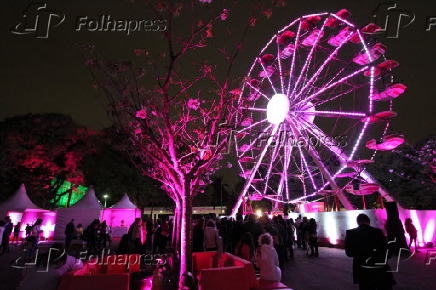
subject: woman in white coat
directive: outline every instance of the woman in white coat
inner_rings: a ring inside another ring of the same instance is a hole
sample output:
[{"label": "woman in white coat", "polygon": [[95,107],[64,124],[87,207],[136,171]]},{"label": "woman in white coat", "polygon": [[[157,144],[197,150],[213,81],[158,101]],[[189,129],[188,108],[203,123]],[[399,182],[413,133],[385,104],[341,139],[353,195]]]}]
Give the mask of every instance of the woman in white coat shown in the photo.
[{"label": "woman in white coat", "polygon": [[256,251],[255,260],[257,265],[260,269],[260,273],[261,279],[268,281],[275,281],[279,282],[281,279],[281,271],[279,267],[279,262],[277,253],[273,245],[273,239],[271,235],[267,233],[261,235],[258,240],[259,246]]}]

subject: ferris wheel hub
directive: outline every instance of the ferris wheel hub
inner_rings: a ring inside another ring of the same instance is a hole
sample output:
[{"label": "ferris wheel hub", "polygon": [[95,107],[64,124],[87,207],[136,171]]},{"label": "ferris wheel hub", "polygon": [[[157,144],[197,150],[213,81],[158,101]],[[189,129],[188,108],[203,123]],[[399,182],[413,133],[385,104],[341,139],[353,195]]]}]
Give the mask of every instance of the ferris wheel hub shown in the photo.
[{"label": "ferris wheel hub", "polygon": [[290,107],[289,99],[288,98],[285,94],[276,94],[272,96],[272,97],[269,101],[267,107],[267,118],[270,123],[276,125],[278,125],[284,121],[288,115]]}]

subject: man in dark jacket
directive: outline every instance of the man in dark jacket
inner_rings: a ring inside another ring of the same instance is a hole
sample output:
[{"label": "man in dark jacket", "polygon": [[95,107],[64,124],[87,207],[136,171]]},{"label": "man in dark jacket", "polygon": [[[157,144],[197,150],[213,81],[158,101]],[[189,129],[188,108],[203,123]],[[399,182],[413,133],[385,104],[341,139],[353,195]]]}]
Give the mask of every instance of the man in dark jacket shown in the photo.
[{"label": "man in dark jacket", "polygon": [[392,285],[395,284],[393,277],[386,262],[387,244],[386,240],[381,229],[375,228],[370,226],[370,220],[368,216],[364,214],[359,214],[357,218],[358,227],[350,230],[346,231],[345,249],[346,255],[353,258],[353,282],[359,285],[359,290],[381,289],[385,290],[392,289]]},{"label": "man in dark jacket", "polygon": [[13,229],[13,225],[9,216],[6,216],[4,220],[4,226],[3,224],[4,230],[2,240],[1,248],[1,252],[4,253],[9,252],[9,238],[11,234]]},{"label": "man in dark jacket", "polygon": [[68,252],[69,249],[74,236],[75,230],[74,219],[73,219],[66,225],[65,232],[66,237],[65,241],[66,245],[65,244],[65,248]]},{"label": "man in dark jacket", "polygon": [[250,233],[253,238],[253,242],[255,246],[256,248],[258,244],[258,239],[259,237],[262,233],[262,229],[260,225],[256,220],[256,216],[254,214],[250,213],[248,216],[248,220],[244,225],[243,233],[248,232]]}]

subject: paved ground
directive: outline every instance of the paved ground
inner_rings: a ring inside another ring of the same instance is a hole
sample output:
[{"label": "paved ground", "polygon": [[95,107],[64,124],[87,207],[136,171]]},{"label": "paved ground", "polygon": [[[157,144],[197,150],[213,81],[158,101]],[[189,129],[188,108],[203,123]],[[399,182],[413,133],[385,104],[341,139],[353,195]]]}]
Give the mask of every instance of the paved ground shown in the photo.
[{"label": "paved ground", "polygon": [[[296,249],[294,251],[295,259],[287,264],[282,274],[282,282],[295,290],[304,290],[321,289],[326,290],[330,289],[339,290],[358,289],[358,286],[352,284],[352,259],[347,257],[343,249],[325,248],[320,248],[320,254],[318,258],[314,257],[307,257],[304,250]],[[419,290],[436,289],[436,259],[429,265],[425,265],[427,250],[421,249],[422,253],[416,253],[411,259],[399,262],[398,272],[393,274],[397,283],[394,287],[395,290]],[[396,256],[388,262],[393,271],[396,267]],[[436,256],[436,249],[433,249],[433,256]]]},{"label": "paved ground", "polygon": [[[347,257],[342,249],[324,248],[320,248],[320,257],[307,257],[304,250],[295,249],[295,259],[288,263],[282,273],[282,282],[295,290],[305,290],[320,289],[327,290],[331,289],[338,290],[358,289],[358,286],[352,284],[352,273],[351,271],[352,259]],[[436,289],[436,259],[429,265],[425,265],[427,250],[422,249],[422,252],[417,254],[407,261],[401,261],[398,268],[398,272],[393,274],[398,284],[393,288],[396,290],[419,290]],[[15,289],[19,281],[21,271],[10,266],[19,255],[19,247],[12,245],[11,252],[0,256],[0,290],[11,290]],[[392,269],[396,269],[396,258],[392,258],[390,264]],[[433,256],[436,256],[436,249],[433,249]],[[42,248],[47,247],[42,244]]]}]

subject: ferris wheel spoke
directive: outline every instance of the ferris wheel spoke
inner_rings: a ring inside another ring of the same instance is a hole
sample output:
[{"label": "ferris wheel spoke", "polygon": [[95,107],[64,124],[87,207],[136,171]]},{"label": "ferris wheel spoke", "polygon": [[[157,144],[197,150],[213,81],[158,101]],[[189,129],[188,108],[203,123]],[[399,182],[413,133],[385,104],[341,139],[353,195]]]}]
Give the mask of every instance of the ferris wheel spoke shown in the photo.
[{"label": "ferris wheel spoke", "polygon": [[301,156],[302,163],[302,167],[307,169],[305,171],[307,172],[310,179],[312,183],[314,189],[315,189],[316,191],[317,187],[316,185],[310,169],[309,167],[306,159],[301,148],[301,146],[298,146],[299,151]]},{"label": "ferris wheel spoke", "polygon": [[313,103],[315,107],[319,106],[326,103],[330,102],[336,99],[346,95],[354,91],[354,88],[350,88],[350,89],[344,91],[344,92],[337,94],[334,95],[328,98],[321,101],[317,102],[314,101]]},{"label": "ferris wheel spoke", "polygon": [[271,77],[263,64],[260,60],[260,59],[258,60],[260,64],[262,67],[264,74],[265,72],[266,77],[263,78],[267,78],[275,94],[277,94],[277,91],[271,79],[272,74]]},{"label": "ferris wheel spoke", "polygon": [[261,139],[259,138],[264,138],[263,134],[273,126],[270,124],[259,134],[258,134],[257,138],[256,138],[247,146],[245,150],[242,150],[242,154],[237,156],[240,157],[246,153],[247,152],[251,150],[256,143],[257,142]]},{"label": "ferris wheel spoke", "polygon": [[294,95],[303,76],[303,75],[307,73],[307,70],[311,62],[315,49],[318,44],[324,33],[325,25],[327,21],[328,18],[326,18],[320,30],[323,33],[318,34],[315,41],[311,47],[309,54],[306,59],[305,63],[297,80],[295,84],[291,94],[291,98],[294,98]]},{"label": "ferris wheel spoke", "polygon": [[262,108],[248,107],[247,110],[252,111],[257,111],[266,112],[267,110]]},{"label": "ferris wheel spoke", "polygon": [[[272,153],[271,160],[269,164],[267,172],[265,178],[265,184],[268,184],[272,170],[273,166],[278,154],[281,143],[281,139],[276,142],[276,144]],[[267,186],[266,188],[265,186],[264,193],[262,194],[266,195]],[[282,123],[278,126],[282,127]],[[280,139],[280,134],[279,137]]]},{"label": "ferris wheel spoke", "polygon": [[354,119],[359,118],[357,119],[363,118],[367,116],[365,113],[357,112],[336,111],[294,111],[295,113],[299,113],[305,115],[311,115],[323,117],[331,117],[335,118],[339,117],[352,118]]},{"label": "ferris wheel spoke", "polygon": [[280,48],[278,40],[278,37],[276,37],[277,55],[278,64],[279,68],[279,73],[281,89],[281,93],[283,94],[285,93],[284,86],[284,76],[282,68],[282,64],[280,56]]},{"label": "ferris wheel spoke", "polygon": [[343,77],[337,81],[336,81],[325,87],[324,87],[317,92],[311,95],[310,95],[305,99],[293,105],[292,107],[296,107],[302,103],[304,102],[305,103],[309,102],[316,97],[326,91],[336,86],[337,85],[342,83],[360,73],[366,70],[367,70],[368,67],[366,66],[348,75]]},{"label": "ferris wheel spoke", "polygon": [[[352,160],[360,143],[365,132],[369,124],[369,119],[365,119],[363,127],[354,145],[349,157],[351,161]],[[372,96],[374,92],[374,83],[373,83],[375,71],[374,67],[371,67],[370,72],[370,82],[369,95]],[[369,110],[371,114],[373,109],[373,104],[372,99],[369,99]]]},{"label": "ferris wheel spoke", "polygon": [[300,122],[305,128],[308,131],[329,150],[346,163],[350,160],[349,159],[348,157],[339,146],[335,146],[334,144],[326,144],[326,140],[328,140],[329,136],[322,131],[319,127],[312,123],[307,122],[304,118],[299,118]]},{"label": "ferris wheel spoke", "polygon": [[312,77],[308,80],[299,92],[300,93],[296,94],[295,99],[296,99],[304,93],[309,86],[310,86],[316,81],[318,77],[327,65],[343,46],[351,37],[354,33],[350,32],[348,34],[340,44],[336,48],[327,58]]},{"label": "ferris wheel spoke", "polygon": [[297,32],[294,44],[294,52],[292,56],[292,60],[290,69],[289,78],[286,94],[289,97],[290,88],[293,77],[295,66],[296,54],[298,53],[299,49],[301,30],[302,21],[300,19]]},{"label": "ferris wheel spoke", "polygon": [[[302,173],[307,172],[310,180],[311,180],[313,187],[316,191],[317,187],[316,184],[306,158],[300,146],[297,144],[298,149],[300,154],[301,167],[301,171]],[[304,135],[305,140],[310,140],[309,136],[308,136],[307,132],[304,131],[300,131],[300,135]],[[293,120],[295,124],[295,117]],[[304,183],[304,178],[302,182]]]},{"label": "ferris wheel spoke", "polygon": [[256,122],[247,127],[236,132],[236,135],[242,133],[251,129],[258,125],[259,125],[267,121],[267,119],[263,119],[263,120]]},{"label": "ferris wheel spoke", "polygon": [[270,98],[259,90],[259,89],[251,85],[250,82],[246,82],[246,83],[250,88],[254,90],[258,93],[264,97],[268,100],[270,100]]},{"label": "ferris wheel spoke", "polygon": [[[313,160],[319,169],[321,173],[327,181],[330,186],[337,192],[336,194],[338,198],[339,198],[346,209],[353,209],[353,207],[345,195],[344,196],[340,187],[339,187],[330,173],[323,162],[315,148],[309,144],[308,145],[306,150]],[[299,131],[295,126],[291,125],[291,127],[295,133],[295,134],[299,136],[301,135]]]},{"label": "ferris wheel spoke", "polygon": [[258,158],[255,163],[253,168],[252,168],[243,190],[245,193],[246,191],[254,178],[255,175],[258,170],[261,163],[264,158],[267,151],[271,144],[273,139],[272,137],[276,135],[278,130],[278,127],[280,126],[274,126],[271,135],[272,136],[268,138],[267,142],[261,152]]},{"label": "ferris wheel spoke", "polygon": [[278,190],[278,195],[282,195],[283,190],[283,186],[285,187],[286,199],[289,200],[289,196],[288,177],[288,171],[290,162],[290,158],[292,151],[292,147],[290,146],[285,146],[284,149],[284,161],[282,165],[283,167],[282,173],[280,174],[280,178]]}]

